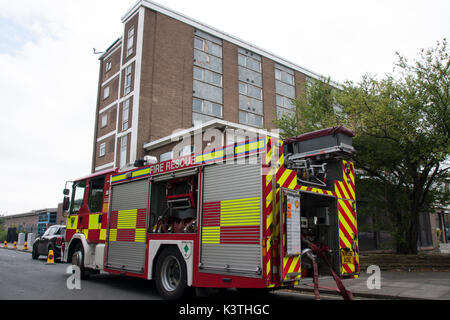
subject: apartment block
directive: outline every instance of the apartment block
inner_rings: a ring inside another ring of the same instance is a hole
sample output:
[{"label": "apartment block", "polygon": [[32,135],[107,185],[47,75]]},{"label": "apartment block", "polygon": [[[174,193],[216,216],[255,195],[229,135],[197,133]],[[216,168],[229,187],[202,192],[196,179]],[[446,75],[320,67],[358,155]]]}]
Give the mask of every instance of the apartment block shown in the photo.
[{"label": "apartment block", "polygon": [[151,1],[142,0],[138,2],[122,17],[123,33],[100,57],[100,67],[92,165],[93,172],[115,167],[121,168],[146,155],[155,155],[161,160],[170,157],[169,150],[157,151],[143,147],[171,134],[177,129],[188,129],[212,120],[220,120],[238,124],[252,128],[269,130],[274,128],[273,120],[285,113],[294,112],[291,100],[299,95],[304,82],[311,78],[320,78],[317,74],[253,45]]}]

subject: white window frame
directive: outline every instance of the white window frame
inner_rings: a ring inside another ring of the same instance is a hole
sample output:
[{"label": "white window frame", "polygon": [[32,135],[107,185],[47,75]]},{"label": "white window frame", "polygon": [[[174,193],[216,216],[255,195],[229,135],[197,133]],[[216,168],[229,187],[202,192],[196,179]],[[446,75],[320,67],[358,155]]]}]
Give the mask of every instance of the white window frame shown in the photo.
[{"label": "white window frame", "polygon": [[131,92],[131,87],[132,69],[132,65],[129,65],[125,70],[125,83],[124,94],[126,95]]},{"label": "white window frame", "polygon": [[[195,36],[194,39],[194,49],[196,49],[212,55],[216,57],[222,58],[223,52],[223,50],[222,45],[217,44],[212,41],[201,38],[197,36]],[[212,52],[214,50],[210,50],[208,42],[210,43],[211,47],[215,46],[216,47],[219,49],[220,49],[220,54],[218,54],[218,55]],[[201,42],[201,46],[197,46],[196,43],[197,41]]]},{"label": "white window frame", "polygon": [[124,131],[128,129],[129,127],[129,110],[130,100],[128,99],[123,103],[122,116],[122,131]]},{"label": "white window frame", "polygon": [[101,128],[103,128],[107,126],[108,122],[108,114],[106,113],[102,115],[101,120]]},{"label": "white window frame", "polygon": [[[200,101],[201,103],[201,111],[195,110],[193,108],[193,112],[205,115],[216,118],[223,118],[223,105],[222,105],[218,103],[207,100],[205,100],[198,98],[194,97],[193,100],[193,106],[194,104],[194,100]],[[216,115],[211,113],[205,112],[205,102],[210,102],[208,103],[214,104],[221,107],[221,112],[220,116]]]},{"label": "white window frame", "polygon": [[101,142],[99,149],[99,157],[101,157],[105,156],[106,152],[106,142],[102,143]]},{"label": "white window frame", "polygon": [[[238,58],[238,65],[239,65],[255,72],[262,73],[262,62],[249,56],[245,55],[241,53],[238,53],[238,57],[239,56],[243,57],[245,60],[245,65],[239,64],[239,57]],[[248,60],[249,59],[251,59],[255,61],[259,64],[259,66],[258,70],[252,69],[254,68],[249,67]]]},{"label": "white window frame", "polygon": [[104,93],[103,98],[104,100],[108,98],[110,94],[110,87],[108,86],[104,88]]},{"label": "white window frame", "polygon": [[[258,128],[263,128],[264,126],[264,116],[255,113],[242,110],[239,110],[239,113],[244,113],[246,116],[246,120],[245,122],[241,122],[240,119],[240,115],[239,118],[239,123],[247,125]],[[251,115],[255,117],[261,118],[262,123],[261,126],[257,126],[257,125],[250,123],[249,122],[249,115]]]},{"label": "white window frame", "polygon": [[160,155],[160,162],[161,162],[173,159],[173,151],[169,151],[169,152],[164,153]]},{"label": "white window frame", "polygon": [[127,48],[127,57],[134,53],[134,26],[132,26],[128,31]]},{"label": "white window frame", "polygon": [[111,71],[112,65],[112,61],[110,60],[106,62],[106,71],[107,73],[110,69]]},{"label": "white window frame", "polygon": [[128,135],[125,135],[121,137],[120,156],[120,168],[122,168],[126,165],[127,157],[128,139]]}]

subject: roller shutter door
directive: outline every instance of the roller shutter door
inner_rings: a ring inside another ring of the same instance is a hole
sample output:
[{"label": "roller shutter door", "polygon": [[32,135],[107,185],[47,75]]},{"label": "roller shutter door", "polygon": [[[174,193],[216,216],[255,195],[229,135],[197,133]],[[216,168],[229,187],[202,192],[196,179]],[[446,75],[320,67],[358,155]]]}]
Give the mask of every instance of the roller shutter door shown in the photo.
[{"label": "roller shutter door", "polygon": [[144,272],[145,260],[145,247],[147,220],[148,206],[149,179],[144,179],[116,185],[112,185],[111,202],[111,208],[108,233],[107,266],[109,268],[135,272]]},{"label": "roller shutter door", "polygon": [[261,231],[262,226],[261,215],[261,185],[262,181],[260,160],[255,164],[222,164],[206,166],[204,170],[203,191],[200,266],[205,271],[227,274],[232,274],[255,277],[260,277],[262,268]]}]

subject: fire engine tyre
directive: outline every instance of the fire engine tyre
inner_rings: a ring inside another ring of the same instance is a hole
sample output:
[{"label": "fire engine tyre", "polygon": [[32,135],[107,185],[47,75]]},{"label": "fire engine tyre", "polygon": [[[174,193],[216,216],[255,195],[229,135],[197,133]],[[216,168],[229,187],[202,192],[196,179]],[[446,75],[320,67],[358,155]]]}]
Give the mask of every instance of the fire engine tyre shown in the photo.
[{"label": "fire engine tyre", "polygon": [[188,294],[189,288],[187,285],[187,271],[186,264],[178,249],[174,247],[169,247],[164,249],[157,261],[155,278],[157,291],[163,299],[174,300],[178,300],[184,297]]},{"label": "fire engine tyre", "polygon": [[81,243],[77,243],[75,247],[72,256],[72,265],[75,265],[79,267],[80,271],[80,276],[82,280],[85,280],[89,278],[89,274],[85,267],[84,266],[84,253],[83,248]]}]

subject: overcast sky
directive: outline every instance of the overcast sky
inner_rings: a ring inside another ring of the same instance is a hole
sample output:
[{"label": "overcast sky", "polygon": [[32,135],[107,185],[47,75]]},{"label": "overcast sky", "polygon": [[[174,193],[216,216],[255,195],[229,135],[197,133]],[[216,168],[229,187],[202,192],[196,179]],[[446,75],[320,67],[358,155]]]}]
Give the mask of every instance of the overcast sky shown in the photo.
[{"label": "overcast sky", "polygon": [[[123,28],[121,18],[136,0],[0,0],[0,214],[15,214],[37,209],[57,207],[63,196],[64,181],[90,174],[99,65],[98,56],[93,54],[93,47],[102,52],[120,36]],[[434,46],[437,41],[450,37],[450,0],[377,0],[365,1],[245,0],[158,0],[160,4],[228,33],[315,72],[339,82],[346,80],[358,81],[365,72],[381,76],[392,71],[396,51],[411,59],[415,58],[419,49]]]}]

